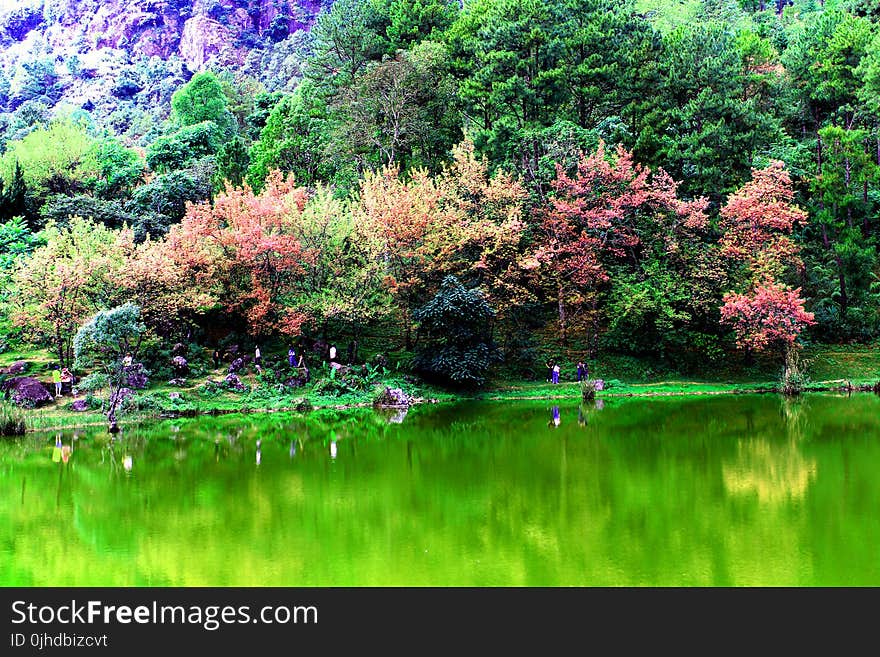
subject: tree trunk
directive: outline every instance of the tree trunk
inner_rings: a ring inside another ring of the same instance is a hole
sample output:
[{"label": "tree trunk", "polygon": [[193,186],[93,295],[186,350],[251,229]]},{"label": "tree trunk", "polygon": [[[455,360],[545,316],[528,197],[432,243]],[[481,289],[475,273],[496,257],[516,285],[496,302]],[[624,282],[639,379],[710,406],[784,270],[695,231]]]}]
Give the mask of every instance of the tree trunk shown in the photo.
[{"label": "tree trunk", "polygon": [[60,366],[63,367],[65,366],[65,345],[64,341],[61,337],[60,330],[56,328],[56,339],[58,351]]},{"label": "tree trunk", "polygon": [[845,277],[840,256],[839,255],[834,257],[837,265],[840,292],[840,296],[841,318],[845,317],[848,309],[848,298]]},{"label": "tree trunk", "polygon": [[406,309],[403,310],[404,322],[404,342],[405,348],[408,352],[412,349],[412,345],[411,324],[409,311]]},{"label": "tree trunk", "polygon": [[560,329],[560,334],[562,345],[567,346],[567,335],[566,312],[564,300],[564,293],[562,285],[559,283],[558,290],[558,306]]}]

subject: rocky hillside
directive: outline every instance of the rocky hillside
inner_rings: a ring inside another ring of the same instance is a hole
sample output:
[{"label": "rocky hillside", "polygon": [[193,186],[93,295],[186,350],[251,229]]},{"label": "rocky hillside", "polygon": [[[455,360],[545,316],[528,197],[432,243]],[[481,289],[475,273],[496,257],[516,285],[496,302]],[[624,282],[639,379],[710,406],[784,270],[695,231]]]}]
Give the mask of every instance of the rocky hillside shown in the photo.
[{"label": "rocky hillside", "polygon": [[159,107],[166,106],[171,92],[198,70],[227,68],[239,75],[250,75],[270,89],[281,89],[295,83],[302,52],[307,48],[307,31],[329,0],[21,0],[0,2],[0,110],[5,110],[6,138],[14,138],[16,123],[27,124],[47,113],[84,109],[100,120],[112,120],[114,132],[144,133],[144,126],[130,126],[142,119],[137,108],[155,118]]}]

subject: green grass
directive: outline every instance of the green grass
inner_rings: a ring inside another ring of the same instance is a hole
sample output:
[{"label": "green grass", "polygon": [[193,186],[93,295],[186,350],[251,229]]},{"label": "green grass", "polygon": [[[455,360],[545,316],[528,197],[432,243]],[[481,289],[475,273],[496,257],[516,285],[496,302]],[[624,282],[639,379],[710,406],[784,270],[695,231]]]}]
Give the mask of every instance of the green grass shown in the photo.
[{"label": "green grass", "polygon": [[25,433],[27,416],[26,411],[6,402],[0,402],[0,436],[10,436],[21,435]]},{"label": "green grass", "polygon": [[[225,369],[209,370],[191,378],[182,388],[159,382],[138,393],[142,407],[121,416],[125,424],[153,420],[162,416],[294,410],[306,406],[316,409],[338,409],[371,404],[376,384],[400,387],[414,397],[450,401],[466,397],[493,400],[580,398],[580,386],[574,379],[574,362],[566,364],[560,385],[553,385],[542,380],[545,373],[542,360],[532,372],[538,381],[509,376],[497,376],[484,390],[474,393],[457,393],[405,379],[397,370],[359,391],[336,395],[315,393],[313,385],[279,392],[252,373],[241,376],[242,382],[249,387],[248,393],[225,390],[205,394],[202,387],[208,378],[219,382],[225,375]],[[781,365],[772,361],[757,361],[747,365],[741,357],[729,359],[695,377],[677,372],[660,362],[619,355],[604,355],[589,362],[591,376],[604,379],[608,385],[597,397],[664,395],[701,395],[774,390],[778,388]],[[804,349],[810,380],[807,390],[839,388],[880,382],[880,350],[868,346],[820,345]],[[106,420],[100,411],[75,412],[68,410],[72,397],[65,396],[57,402],[39,409],[15,412],[24,413],[29,431],[105,424]],[[30,363],[29,374],[45,379],[42,363],[48,362],[46,351],[17,350],[0,354],[0,367],[24,359]],[[318,380],[323,374],[321,368],[314,368],[313,375]],[[388,359],[393,370],[395,361],[393,353]],[[170,393],[179,393],[180,400],[171,399]]]}]

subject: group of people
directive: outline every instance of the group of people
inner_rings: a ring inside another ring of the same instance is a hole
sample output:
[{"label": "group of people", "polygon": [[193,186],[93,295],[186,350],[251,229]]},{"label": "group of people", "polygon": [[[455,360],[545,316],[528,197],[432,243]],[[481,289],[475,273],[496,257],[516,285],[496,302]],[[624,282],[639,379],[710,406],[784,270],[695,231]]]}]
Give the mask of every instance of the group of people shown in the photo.
[{"label": "group of people", "polygon": [[[297,369],[306,369],[306,365],[303,352],[298,354],[294,346],[290,346],[287,353],[287,359],[289,367]],[[258,371],[261,370],[263,362],[261,348],[256,344],[254,352],[254,363]],[[218,349],[214,349],[212,356],[213,365],[215,369],[219,368],[222,361],[222,352]],[[328,349],[329,363],[337,363],[337,349],[335,345],[330,345]]]},{"label": "group of people", "polygon": [[57,365],[55,365],[52,370],[52,380],[55,390],[55,398],[63,396],[62,392],[64,384],[73,384],[73,376],[70,370],[66,367],[61,368]]},{"label": "group of people", "polygon": [[[558,385],[561,368],[558,362],[554,360],[550,360],[546,363],[547,371],[547,382]],[[576,371],[577,382],[585,381],[589,379],[589,369],[587,363],[582,360],[577,362]]]}]

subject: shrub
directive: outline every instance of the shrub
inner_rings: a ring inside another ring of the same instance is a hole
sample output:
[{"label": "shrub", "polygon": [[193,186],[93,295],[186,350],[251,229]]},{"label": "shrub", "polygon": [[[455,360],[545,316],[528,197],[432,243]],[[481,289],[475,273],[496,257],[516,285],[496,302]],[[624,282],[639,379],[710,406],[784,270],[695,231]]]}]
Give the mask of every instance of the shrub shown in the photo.
[{"label": "shrub", "polygon": [[5,402],[0,402],[0,435],[6,436],[23,435],[26,429],[25,413],[19,408],[12,404]]},{"label": "shrub", "polygon": [[76,386],[76,394],[83,393],[93,393],[109,386],[109,376],[102,372],[95,372],[85,377],[82,378]]},{"label": "shrub", "polygon": [[90,393],[82,399],[72,401],[68,406],[70,410],[79,412],[87,410],[99,410],[103,408],[103,401],[98,397]]},{"label": "shrub", "polygon": [[124,384],[128,387],[134,389],[145,389],[148,385],[150,372],[146,369],[142,363],[135,363],[124,368]]},{"label": "shrub", "polygon": [[580,382],[580,386],[583,400],[588,401],[595,399],[595,395],[596,391],[595,386],[595,381],[591,379],[587,379]]},{"label": "shrub", "polygon": [[136,395],[131,405],[138,411],[144,411],[161,410],[164,404],[164,400],[154,393]]},{"label": "shrub", "polygon": [[436,295],[424,306],[412,313],[425,339],[420,346],[414,363],[415,367],[429,377],[457,387],[480,387],[486,380],[489,367],[501,361],[501,354],[491,338],[491,326],[496,313],[479,289],[468,289],[453,276],[447,276]]},{"label": "shrub", "polygon": [[807,371],[809,364],[809,360],[801,359],[798,348],[791,348],[786,351],[785,361],[781,375],[781,388],[784,395],[796,395],[800,393],[810,381]]},{"label": "shrub", "polygon": [[225,385],[212,380],[208,380],[197,390],[202,397],[211,398],[216,397],[223,393],[226,389]]}]

